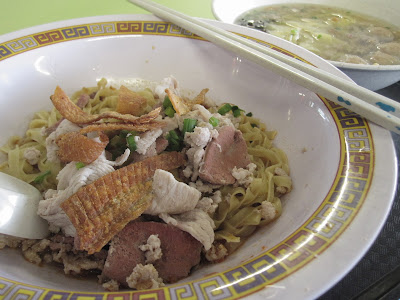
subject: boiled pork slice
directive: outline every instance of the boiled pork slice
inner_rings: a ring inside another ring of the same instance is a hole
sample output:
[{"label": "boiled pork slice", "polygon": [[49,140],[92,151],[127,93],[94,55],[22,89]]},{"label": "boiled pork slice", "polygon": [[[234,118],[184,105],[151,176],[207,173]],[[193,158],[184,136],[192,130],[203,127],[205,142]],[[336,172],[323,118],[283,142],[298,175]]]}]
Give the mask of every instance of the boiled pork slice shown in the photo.
[{"label": "boiled pork slice", "polygon": [[103,271],[103,277],[110,279],[114,279],[124,286],[127,286],[126,278],[130,275],[137,264],[146,265],[146,260],[145,253],[139,247],[146,244],[150,235],[157,235],[161,242],[162,255],[160,259],[156,260],[153,264],[161,278],[167,283],[175,282],[189,275],[191,268],[199,264],[201,251],[203,245],[189,234],[171,225],[155,222],[131,222],[116,236],[112,240],[106,261]]},{"label": "boiled pork slice", "polygon": [[235,183],[236,179],[232,176],[232,171],[234,167],[239,168],[245,168],[250,162],[246,143],[240,131],[231,126],[224,126],[219,131],[218,137],[212,140],[207,146],[205,151],[204,160],[199,173],[200,178],[213,184],[221,184],[226,185]]},{"label": "boiled pork slice", "polygon": [[153,177],[153,196],[151,206],[143,213],[153,215],[157,215],[161,213],[178,214],[194,209],[198,202],[202,194],[197,189],[186,184],[186,183],[177,181],[171,173],[165,170],[157,169]]}]

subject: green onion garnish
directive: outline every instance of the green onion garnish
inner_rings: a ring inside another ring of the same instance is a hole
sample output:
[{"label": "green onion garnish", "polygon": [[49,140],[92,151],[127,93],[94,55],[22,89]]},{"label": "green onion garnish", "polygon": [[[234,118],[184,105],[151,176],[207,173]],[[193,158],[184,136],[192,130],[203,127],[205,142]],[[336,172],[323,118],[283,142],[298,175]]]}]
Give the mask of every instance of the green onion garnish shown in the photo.
[{"label": "green onion garnish", "polygon": [[170,100],[168,95],[166,95],[163,102],[163,108],[166,109],[168,107],[173,107],[173,106]]},{"label": "green onion garnish", "polygon": [[186,132],[193,132],[195,127],[196,127],[197,121],[196,119],[191,119],[187,118],[189,119],[184,119],[183,124],[183,128],[182,132],[183,136]]},{"label": "green onion garnish", "polygon": [[245,115],[248,117],[252,117],[253,116],[252,112],[250,112]]},{"label": "green onion garnish", "polygon": [[75,164],[77,169],[81,169],[81,168],[85,167],[85,163],[81,162],[76,162],[76,164]]},{"label": "green onion garnish", "polygon": [[174,108],[171,106],[172,107],[167,107],[164,111],[167,116],[171,118],[174,116],[175,112]]},{"label": "green onion garnish", "polygon": [[167,116],[172,118],[176,112],[172,104],[168,95],[166,95],[164,99],[163,104],[164,111]]},{"label": "green onion garnish", "polygon": [[225,104],[221,107],[218,109],[218,113],[222,115],[224,115],[229,112],[232,108],[232,106],[231,105],[227,103],[228,104]]},{"label": "green onion garnish", "polygon": [[210,116],[209,123],[214,127],[218,126],[219,122],[220,121],[216,118],[212,116],[211,118]]},{"label": "green onion garnish", "polygon": [[318,39],[322,38],[322,35],[320,33],[317,37]]},{"label": "green onion garnish", "polygon": [[132,133],[128,130],[121,130],[119,134],[119,137],[123,138],[127,138],[125,137],[130,133]]},{"label": "green onion garnish", "polygon": [[175,130],[171,130],[171,132],[170,130],[167,137],[171,137],[169,138],[175,140],[180,140],[180,138]]},{"label": "green onion garnish", "polygon": [[126,137],[126,140],[128,147],[131,151],[135,151],[137,148],[136,142],[135,139],[135,135],[131,134]]},{"label": "green onion garnish", "polygon": [[240,115],[242,110],[237,106],[234,106],[233,105],[232,110],[234,117],[239,117]]},{"label": "green onion garnish", "polygon": [[168,139],[168,144],[167,151],[181,151],[183,147],[183,139],[179,136],[175,130],[170,130],[166,137],[167,141]]},{"label": "green onion garnish", "polygon": [[233,111],[234,118],[235,117],[239,117],[241,113],[241,110],[240,109]]},{"label": "green onion garnish", "polygon": [[51,171],[49,170],[44,173],[36,177],[33,181],[33,183],[37,184],[41,184],[44,181],[45,177],[46,177],[51,174]]}]

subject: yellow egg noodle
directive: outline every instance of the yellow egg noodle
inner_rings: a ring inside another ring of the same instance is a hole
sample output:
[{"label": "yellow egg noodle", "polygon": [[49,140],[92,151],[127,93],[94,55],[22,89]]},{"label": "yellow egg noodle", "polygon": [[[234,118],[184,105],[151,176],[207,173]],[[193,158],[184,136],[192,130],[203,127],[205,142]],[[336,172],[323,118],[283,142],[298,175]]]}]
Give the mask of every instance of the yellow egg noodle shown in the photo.
[{"label": "yellow egg noodle", "polygon": [[242,115],[239,129],[243,134],[243,136],[246,141],[251,159],[257,166],[253,180],[248,188],[227,186],[222,189],[222,193],[229,196],[229,201],[225,201],[219,204],[214,220],[217,227],[216,234],[216,239],[226,240],[228,250],[232,251],[244,242],[245,238],[251,235],[259,225],[263,226],[272,221],[270,220],[265,221],[261,219],[261,213],[258,207],[263,201],[268,201],[272,203],[277,212],[276,218],[280,216],[282,211],[281,200],[276,194],[277,187],[283,187],[290,191],[292,187],[292,182],[290,176],[280,175],[276,175],[274,172],[276,168],[282,168],[287,175],[290,175],[287,156],[282,150],[274,147],[272,142],[278,132],[274,131],[266,131],[265,125],[255,118]]},{"label": "yellow egg noodle", "polygon": [[[46,136],[42,133],[43,128],[48,128],[61,119],[61,116],[54,107],[51,111],[41,111],[36,113],[28,126],[27,132],[24,137],[15,136],[10,138],[6,145],[0,148],[0,150],[7,155],[7,160],[0,164],[0,171],[16,177],[28,183],[32,183],[38,175],[51,171],[49,175],[44,177],[43,182],[39,185],[35,185],[39,190],[44,191],[50,188],[56,188],[57,182],[56,177],[61,169],[61,163],[47,162],[46,147]],[[87,104],[83,110],[88,113],[93,114],[115,109],[118,96],[116,90],[108,87],[106,87],[107,81],[103,79],[98,82],[97,87],[88,88],[84,88],[72,95],[71,100],[76,103],[80,95],[85,93],[89,94],[96,93],[95,97]],[[24,154],[26,149],[34,148],[40,151],[42,154],[37,168],[35,168],[26,161]]]},{"label": "yellow egg noodle", "polygon": [[[215,224],[215,237],[214,244],[222,243],[230,254],[236,249],[258,228],[272,222],[282,214],[281,196],[291,191],[292,185],[287,157],[284,151],[275,147],[273,141],[277,133],[276,131],[268,131],[265,125],[258,119],[242,111],[239,117],[239,123],[237,127],[241,132],[246,143],[250,161],[256,166],[251,183],[246,188],[243,184],[225,185],[220,188],[222,200],[211,217]],[[42,192],[57,188],[57,175],[64,165],[60,162],[56,163],[47,161],[46,148],[46,135],[44,130],[59,122],[62,117],[54,107],[51,111],[41,111],[36,113],[29,125],[24,137],[12,136],[0,150],[7,155],[7,160],[0,164],[0,171],[14,176],[34,185]],[[76,104],[81,95],[90,95],[90,99],[83,109],[86,113],[97,114],[107,111],[116,111],[118,99],[118,89],[107,85],[107,80],[103,79],[98,82],[97,87],[83,88],[72,95],[71,100]],[[157,102],[151,89],[147,88],[137,92],[147,100],[146,113],[150,111]],[[32,166],[24,156],[25,151],[32,148],[39,150],[41,154],[38,164]],[[272,218],[264,218],[260,206],[268,201],[274,211]],[[51,172],[39,183],[35,183],[35,178],[47,172]],[[210,107],[210,112],[215,113],[217,107]],[[174,176],[178,177],[180,173],[172,171]]]},{"label": "yellow egg noodle", "polygon": [[[50,112],[46,111],[42,111],[35,113],[33,119],[29,124],[28,129],[24,137],[15,136],[11,137],[5,145],[0,148],[0,150],[7,155],[7,160],[0,164],[0,171],[16,177],[31,184],[39,174],[51,171],[50,175],[45,177],[41,186],[37,187],[42,191],[56,186],[56,176],[61,168],[61,164],[47,162],[46,155],[45,137],[42,133],[42,127],[46,128],[57,122],[60,117],[54,109]],[[36,149],[43,153],[37,165],[37,169],[28,163],[24,156],[25,150],[32,148]]]}]

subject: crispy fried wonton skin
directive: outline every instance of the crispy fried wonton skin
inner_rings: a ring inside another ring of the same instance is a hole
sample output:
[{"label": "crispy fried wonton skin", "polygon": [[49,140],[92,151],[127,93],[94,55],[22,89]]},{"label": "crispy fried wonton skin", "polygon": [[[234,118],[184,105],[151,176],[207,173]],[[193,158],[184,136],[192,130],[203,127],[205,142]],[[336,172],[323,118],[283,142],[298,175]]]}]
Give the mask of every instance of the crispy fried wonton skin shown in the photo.
[{"label": "crispy fried wonton skin", "polygon": [[189,112],[195,104],[200,104],[204,103],[205,99],[205,94],[210,90],[208,89],[204,89],[192,100],[191,101],[187,99],[183,98],[176,94],[172,90],[167,88],[165,91],[169,98],[174,108],[178,115],[183,115]]},{"label": "crispy fried wonton skin", "polygon": [[50,98],[56,108],[62,116],[71,122],[80,125],[86,124],[90,124],[103,119],[116,119],[126,123],[141,124],[149,122],[157,118],[160,112],[161,108],[157,108],[147,114],[137,117],[130,114],[123,114],[113,111],[109,111],[99,114],[89,114],[85,112],[74,103],[70,99],[62,89],[58,86],[57,86],[54,93]]},{"label": "crispy fried wonton skin", "polygon": [[146,106],[147,102],[146,98],[122,85],[119,90],[118,100],[117,104],[116,111],[122,114],[130,114],[136,116],[140,116],[144,114],[144,109]]},{"label": "crispy fried wonton skin", "polygon": [[86,164],[89,164],[96,160],[101,154],[103,152],[109,141],[108,136],[103,133],[100,133],[100,143],[83,135],[78,132],[70,132],[60,136],[56,141],[59,148],[58,152],[58,156],[62,162],[72,162],[70,161],[82,162]]},{"label": "crispy fried wonton skin", "polygon": [[90,254],[100,251],[102,247],[108,243],[111,238],[124,228],[127,223],[135,219],[143,213],[149,205],[152,197],[151,193],[152,187],[152,178],[156,169],[172,170],[182,166],[185,162],[185,158],[184,154],[177,152],[167,152],[124,167],[110,173],[81,188],[74,194],[60,205],[68,216],[77,231],[77,235],[75,238],[75,247],[80,250],[86,250]]},{"label": "crispy fried wonton skin", "polygon": [[166,126],[166,123],[161,121],[152,121],[142,124],[119,123],[105,123],[88,125],[80,130],[80,133],[84,134],[86,133],[100,131],[106,131],[123,130],[143,132],[150,130],[161,128]]}]

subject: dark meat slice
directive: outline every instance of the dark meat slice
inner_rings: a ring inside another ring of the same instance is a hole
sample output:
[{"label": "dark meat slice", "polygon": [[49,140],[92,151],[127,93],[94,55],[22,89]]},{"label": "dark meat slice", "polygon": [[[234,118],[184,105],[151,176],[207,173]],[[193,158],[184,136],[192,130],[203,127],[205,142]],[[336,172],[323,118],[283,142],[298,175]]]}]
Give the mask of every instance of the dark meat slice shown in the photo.
[{"label": "dark meat slice", "polygon": [[230,126],[225,126],[220,129],[218,137],[209,143],[205,150],[204,163],[201,168],[199,174],[200,178],[213,184],[233,184],[236,180],[232,175],[232,171],[234,167],[241,168],[245,168],[250,162],[249,156],[247,150],[247,146],[241,132]]},{"label": "dark meat slice", "polygon": [[132,272],[134,268],[137,264],[145,265],[145,252],[139,249],[139,246],[146,244],[150,235],[157,235],[161,242],[162,255],[161,258],[152,263],[165,283],[172,283],[188,276],[190,272],[191,268],[199,264],[202,244],[194,238],[188,233],[168,224],[155,222],[131,222],[113,239],[103,271],[103,276],[109,279],[113,279],[127,287],[126,279]]}]

